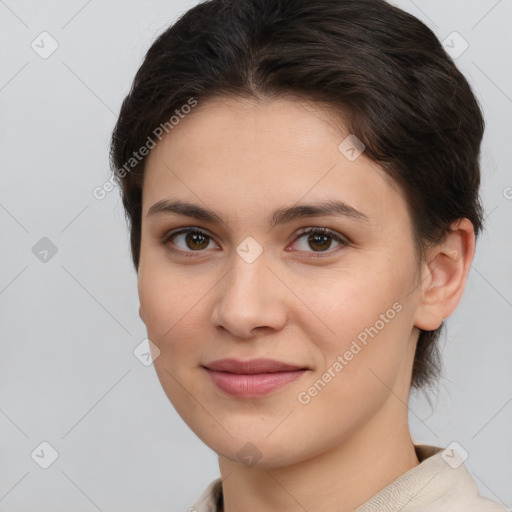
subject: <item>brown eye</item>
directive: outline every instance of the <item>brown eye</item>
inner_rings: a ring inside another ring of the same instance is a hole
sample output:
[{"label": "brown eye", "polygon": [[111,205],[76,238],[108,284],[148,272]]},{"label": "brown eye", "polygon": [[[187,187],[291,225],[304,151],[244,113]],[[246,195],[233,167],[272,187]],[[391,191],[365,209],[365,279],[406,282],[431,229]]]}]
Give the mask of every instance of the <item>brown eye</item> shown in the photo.
[{"label": "brown eye", "polygon": [[[308,228],[299,233],[295,241],[301,241],[303,247],[298,249],[307,252],[327,252],[331,253],[335,250],[330,251],[334,240],[338,245],[345,246],[349,243],[334,232],[326,228],[312,227],[314,228]],[[313,249],[313,251],[308,251],[308,249]]]},{"label": "brown eye", "polygon": [[[187,228],[176,232],[172,232],[166,235],[162,241],[162,245],[169,247],[170,250],[180,253],[200,252],[208,247],[212,239],[205,233],[199,230]],[[175,250],[172,246],[176,247]]]},{"label": "brown eye", "polygon": [[332,238],[328,235],[317,233],[313,233],[308,236],[308,242],[313,249],[318,249],[321,251],[328,250],[332,242]]},{"label": "brown eye", "polygon": [[188,232],[185,237],[185,242],[188,248],[194,250],[205,249],[208,245],[208,237],[203,234],[199,232]]}]

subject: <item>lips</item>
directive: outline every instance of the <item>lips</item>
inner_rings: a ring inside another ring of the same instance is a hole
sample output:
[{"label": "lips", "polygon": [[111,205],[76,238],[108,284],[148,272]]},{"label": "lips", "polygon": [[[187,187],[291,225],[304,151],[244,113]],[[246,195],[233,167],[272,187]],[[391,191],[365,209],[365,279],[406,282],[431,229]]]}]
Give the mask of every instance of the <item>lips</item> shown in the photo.
[{"label": "lips", "polygon": [[307,368],[270,359],[255,359],[247,361],[232,359],[222,359],[203,366],[209,375],[212,381],[219,390],[226,394],[240,398],[251,398],[260,397],[278,389],[306,374]]},{"label": "lips", "polygon": [[237,374],[250,374],[269,373],[286,372],[307,369],[304,367],[298,366],[271,359],[260,358],[247,361],[245,361],[234,359],[221,359],[205,365],[203,366],[211,370]]}]

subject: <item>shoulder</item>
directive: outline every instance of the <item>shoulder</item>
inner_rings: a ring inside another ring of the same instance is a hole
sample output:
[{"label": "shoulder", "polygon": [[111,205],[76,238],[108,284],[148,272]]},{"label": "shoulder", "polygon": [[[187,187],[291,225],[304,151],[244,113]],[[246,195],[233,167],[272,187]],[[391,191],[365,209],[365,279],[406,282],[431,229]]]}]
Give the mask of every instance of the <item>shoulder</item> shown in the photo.
[{"label": "shoulder", "polygon": [[220,477],[211,482],[194,503],[186,512],[217,512],[217,505],[222,494],[222,482]]},{"label": "shoulder", "polygon": [[463,458],[455,448],[449,447],[445,449],[424,445],[416,445],[416,450],[420,464],[402,475],[360,507],[356,512],[390,512],[396,510],[404,512],[510,512],[505,506],[481,496],[478,491],[478,487],[464,464]]}]

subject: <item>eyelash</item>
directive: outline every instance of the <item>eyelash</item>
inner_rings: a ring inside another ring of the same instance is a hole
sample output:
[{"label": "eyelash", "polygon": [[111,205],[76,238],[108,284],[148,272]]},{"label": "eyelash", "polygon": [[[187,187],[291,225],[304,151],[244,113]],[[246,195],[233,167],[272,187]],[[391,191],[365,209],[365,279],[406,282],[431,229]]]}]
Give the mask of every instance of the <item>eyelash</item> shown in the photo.
[{"label": "eyelash", "polygon": [[[327,236],[341,244],[341,246],[332,250],[320,251],[311,251],[312,255],[309,257],[321,257],[330,256],[335,252],[350,243],[347,239],[343,238],[333,231],[327,228],[313,227],[308,228],[304,228],[298,232],[292,243],[296,242],[307,235],[320,235]],[[167,247],[171,239],[181,234],[185,234],[189,233],[198,234],[203,236],[210,240],[214,239],[203,231],[197,228],[186,227],[173,232],[166,233],[161,241],[162,245]],[[194,253],[204,252],[204,250],[188,251],[172,248],[174,249],[168,249],[177,254],[187,257],[194,257]],[[309,251],[298,251],[301,252],[311,252]]]}]

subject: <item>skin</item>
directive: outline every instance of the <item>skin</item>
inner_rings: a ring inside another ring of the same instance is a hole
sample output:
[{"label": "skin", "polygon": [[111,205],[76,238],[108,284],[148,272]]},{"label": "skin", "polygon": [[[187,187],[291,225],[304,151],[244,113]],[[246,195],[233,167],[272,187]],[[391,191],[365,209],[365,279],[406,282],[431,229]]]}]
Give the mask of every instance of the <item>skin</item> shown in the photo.
[{"label": "skin", "polygon": [[[163,389],[181,417],[200,439],[218,454],[226,512],[352,511],[392,481],[418,464],[408,425],[407,408],[413,359],[420,328],[434,330],[451,314],[460,300],[474,252],[474,231],[467,218],[457,222],[443,244],[430,249],[425,261],[418,261],[413,242],[411,219],[401,191],[382,169],[363,154],[352,162],[337,148],[349,132],[320,105],[292,99],[217,98],[200,104],[153,149],[147,159],[143,189],[142,237],[138,283],[141,316],[151,340],[161,352],[153,362]],[[267,357],[309,368],[302,377],[262,398],[232,398],[216,388],[202,365],[226,357],[245,359]],[[367,222],[336,215],[302,218],[271,228],[267,221],[274,209],[329,199],[342,200],[369,217]],[[307,405],[298,402],[298,394],[308,390],[366,328],[374,325],[396,302],[402,307]],[[149,208],[162,199],[188,201],[215,211],[223,221],[218,224],[170,213],[148,215]],[[326,243],[307,235],[297,238],[300,228],[327,227],[346,240],[346,245],[328,237]],[[250,264],[235,250],[250,235],[264,251]],[[195,243],[182,234],[161,243],[166,233],[184,227],[201,229],[207,238]],[[245,464],[236,454],[245,446],[259,460],[253,465]],[[187,251],[188,258],[171,249]]]}]

